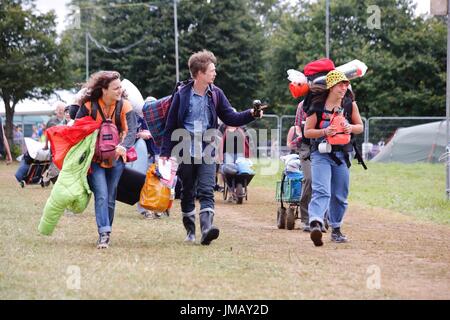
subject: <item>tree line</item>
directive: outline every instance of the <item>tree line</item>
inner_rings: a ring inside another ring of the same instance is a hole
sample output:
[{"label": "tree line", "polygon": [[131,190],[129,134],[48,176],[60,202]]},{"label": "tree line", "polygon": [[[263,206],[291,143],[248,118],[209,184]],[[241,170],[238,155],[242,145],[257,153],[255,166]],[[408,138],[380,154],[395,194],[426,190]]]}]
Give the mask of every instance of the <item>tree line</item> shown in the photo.
[{"label": "tree line", "polygon": [[[172,0],[145,1],[141,0],[72,0],[69,18],[73,23],[58,37],[56,33],[56,13],[41,14],[36,12],[33,0],[3,0],[0,4],[0,95],[5,103],[7,136],[11,139],[14,109],[17,102],[29,97],[44,97],[57,88],[77,88],[86,79],[86,36],[89,36],[89,73],[101,70],[117,70],[139,88],[144,96],[161,97],[170,94],[175,84],[174,9]],[[252,100],[257,98],[267,101],[271,107],[268,112],[279,114],[294,114],[298,101],[289,94],[286,70],[293,68],[302,71],[306,63],[325,56],[325,0],[312,1],[302,0],[177,0],[180,79],[188,78],[187,58],[194,52],[205,48],[214,52],[218,59],[216,84],[223,89],[238,111],[249,107]],[[441,116],[445,114],[446,56],[446,17],[415,17],[413,0],[330,0],[330,57],[337,66],[355,59],[365,62],[369,68],[365,77],[352,82],[362,116]]]}]

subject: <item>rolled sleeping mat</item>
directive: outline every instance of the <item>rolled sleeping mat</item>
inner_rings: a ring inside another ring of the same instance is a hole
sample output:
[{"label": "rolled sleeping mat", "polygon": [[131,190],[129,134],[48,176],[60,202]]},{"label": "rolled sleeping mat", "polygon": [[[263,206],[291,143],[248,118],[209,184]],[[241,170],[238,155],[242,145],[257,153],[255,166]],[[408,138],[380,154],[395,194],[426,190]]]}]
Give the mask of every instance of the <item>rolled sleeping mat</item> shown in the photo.
[{"label": "rolled sleeping mat", "polygon": [[135,205],[139,201],[140,195],[141,190],[144,185],[146,177],[146,174],[137,171],[128,167],[125,167],[121,176],[117,189],[116,200],[130,205]]},{"label": "rolled sleeping mat", "polygon": [[[362,62],[356,59],[335,68],[338,70],[344,73],[347,78],[347,79],[352,80],[356,78],[362,77],[366,74],[368,67]],[[315,78],[312,82],[314,84],[326,85],[326,75]]]}]

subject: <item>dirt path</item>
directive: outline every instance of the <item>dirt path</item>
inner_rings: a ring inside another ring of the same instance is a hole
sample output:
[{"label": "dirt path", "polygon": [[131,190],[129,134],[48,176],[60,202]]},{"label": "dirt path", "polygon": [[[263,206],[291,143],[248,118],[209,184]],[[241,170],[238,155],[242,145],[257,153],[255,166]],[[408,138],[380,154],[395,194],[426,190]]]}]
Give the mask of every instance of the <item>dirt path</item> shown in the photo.
[{"label": "dirt path", "polygon": [[[276,226],[276,206],[273,189],[250,187],[249,201],[241,205],[224,202],[216,192],[216,223],[221,231],[219,239],[208,248],[199,245],[189,246],[183,243],[185,232],[181,224],[179,205],[177,200],[170,218],[157,221],[145,221],[137,217],[135,209],[125,205],[119,205],[112,249],[99,255],[93,245],[94,221],[92,206],[84,215],[62,218],[53,237],[43,239],[35,230],[50,190],[36,186],[8,188],[16,183],[12,177],[15,166],[0,171],[0,178],[3,183],[3,209],[6,214],[2,223],[2,243],[11,243],[2,252],[0,271],[9,276],[0,277],[0,285],[3,296],[9,298],[22,298],[25,292],[29,298],[63,298],[74,294],[66,289],[65,266],[76,264],[83,270],[83,289],[77,298],[161,299],[450,299],[450,226],[419,221],[412,217],[381,209],[367,209],[351,203],[342,228],[351,241],[345,244],[335,244],[329,241],[330,233],[325,234],[323,247],[314,247],[308,235],[300,230],[279,230]],[[109,284],[108,296],[98,295],[98,285]],[[99,277],[96,270],[103,264],[108,266],[108,272]],[[151,271],[158,276],[150,277],[147,270],[165,270],[161,272]],[[27,200],[25,206],[17,201],[20,196]],[[42,283],[47,283],[47,290],[42,290]],[[111,269],[110,261],[118,262]]]},{"label": "dirt path", "polygon": [[281,269],[291,270],[294,291],[296,286],[301,286],[306,298],[363,299],[367,298],[384,299],[450,299],[450,227],[420,221],[402,214],[381,209],[367,209],[351,203],[344,221],[343,230],[350,240],[348,244],[335,244],[330,241],[330,233],[325,234],[323,247],[314,247],[307,233],[302,232],[297,225],[294,230],[280,230],[276,228],[276,214],[277,204],[271,190],[260,188],[251,188],[248,202],[243,205],[225,203],[217,193],[217,223],[228,236],[239,237],[244,241],[251,242],[256,241],[260,243],[254,254],[264,254],[268,262],[276,262]]}]

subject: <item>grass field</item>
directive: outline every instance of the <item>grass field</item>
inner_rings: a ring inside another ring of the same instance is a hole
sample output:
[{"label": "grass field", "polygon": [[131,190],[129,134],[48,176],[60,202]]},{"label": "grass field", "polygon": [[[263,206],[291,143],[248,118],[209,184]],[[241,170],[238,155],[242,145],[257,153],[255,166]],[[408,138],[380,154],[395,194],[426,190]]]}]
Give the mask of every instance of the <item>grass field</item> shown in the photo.
[{"label": "grass field", "polygon": [[[364,169],[354,161],[351,168],[351,179],[349,201],[364,206],[390,209],[422,219],[445,224],[450,224],[450,201],[446,201],[445,189],[446,169],[444,164],[435,164],[419,163],[411,164],[395,163],[385,164],[368,162],[368,171]],[[277,180],[280,180],[283,164],[271,164],[264,161],[259,162],[255,161],[258,174],[252,182],[259,186],[273,189]],[[277,173],[272,175],[262,175],[263,170]]]},{"label": "grass field", "polygon": [[[0,162],[0,211],[3,219],[0,225],[0,299],[331,299],[450,298],[450,276],[448,256],[450,238],[448,202],[443,201],[443,166],[415,165],[411,166],[389,165],[369,165],[369,170],[365,172],[358,166],[352,167],[352,188],[347,229],[354,241],[344,245],[336,245],[327,241],[324,248],[313,248],[308,235],[297,230],[278,230],[275,226],[274,186],[281,170],[270,176],[257,175],[251,185],[249,199],[241,206],[224,202],[218,193],[216,222],[221,230],[221,236],[209,246],[183,244],[184,233],[177,203],[170,217],[158,220],[143,220],[133,207],[118,202],[112,237],[112,246],[107,250],[96,250],[97,233],[92,200],[83,215],[62,215],[53,236],[42,236],[36,231],[43,208],[51,190],[35,185],[20,189],[13,176],[18,164],[8,166]],[[373,265],[379,266],[383,272],[383,285],[381,290],[369,290],[366,284],[367,268]],[[421,219],[429,219],[423,225]]]}]

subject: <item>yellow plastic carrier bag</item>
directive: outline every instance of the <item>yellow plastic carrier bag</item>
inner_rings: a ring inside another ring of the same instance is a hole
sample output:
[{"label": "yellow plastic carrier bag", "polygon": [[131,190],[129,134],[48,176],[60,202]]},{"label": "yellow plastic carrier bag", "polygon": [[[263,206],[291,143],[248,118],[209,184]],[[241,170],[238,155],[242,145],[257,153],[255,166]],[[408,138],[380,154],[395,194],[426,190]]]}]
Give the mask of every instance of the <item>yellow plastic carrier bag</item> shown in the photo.
[{"label": "yellow plastic carrier bag", "polygon": [[141,190],[140,194],[140,198],[139,202],[141,206],[149,210],[159,212],[163,212],[170,208],[172,203],[171,194],[170,188],[162,183],[157,175],[156,165],[152,164],[149,168],[146,174],[146,179],[144,185]]}]

